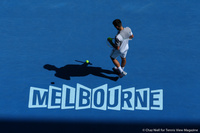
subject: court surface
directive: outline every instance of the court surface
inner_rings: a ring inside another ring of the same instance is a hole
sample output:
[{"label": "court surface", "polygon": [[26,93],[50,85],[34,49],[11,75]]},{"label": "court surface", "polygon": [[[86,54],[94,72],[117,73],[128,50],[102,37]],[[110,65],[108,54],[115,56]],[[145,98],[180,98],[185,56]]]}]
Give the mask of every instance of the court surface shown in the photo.
[{"label": "court surface", "polygon": [[[200,125],[200,100],[199,96],[200,90],[200,48],[199,44],[200,40],[200,2],[197,0],[136,0],[115,0],[115,2],[110,0],[93,1],[87,0],[44,0],[40,1],[30,0],[29,1],[23,0],[14,1],[8,0],[0,0],[0,56],[0,92],[1,96],[0,103],[0,121],[9,123],[22,122],[41,122],[41,121],[69,123],[100,123],[104,124],[108,123],[115,124],[138,124],[142,127],[142,123],[149,124],[167,124]],[[45,108],[29,108],[31,86],[32,87],[47,89],[51,86],[57,87],[63,89],[63,84],[77,89],[77,85],[82,85],[92,90],[103,85],[107,85],[107,89],[121,85],[121,90],[134,87],[137,90],[149,88],[150,92],[153,90],[163,90],[163,110],[143,110],[137,109],[131,110],[110,110],[105,106],[106,110],[100,110],[91,108],[76,110],[75,108],[71,109],[63,109],[59,108],[53,109]],[[112,69],[113,65],[109,57],[111,50],[106,44],[107,37],[114,37],[118,31],[112,26],[112,21],[117,18],[121,19],[124,27],[129,26],[132,30],[134,37],[129,43],[130,48],[127,55],[127,63],[125,69],[128,74],[124,78],[116,79],[117,75],[113,74]],[[91,64],[84,64],[85,60],[89,60]],[[101,129],[105,132],[107,129]]]}]

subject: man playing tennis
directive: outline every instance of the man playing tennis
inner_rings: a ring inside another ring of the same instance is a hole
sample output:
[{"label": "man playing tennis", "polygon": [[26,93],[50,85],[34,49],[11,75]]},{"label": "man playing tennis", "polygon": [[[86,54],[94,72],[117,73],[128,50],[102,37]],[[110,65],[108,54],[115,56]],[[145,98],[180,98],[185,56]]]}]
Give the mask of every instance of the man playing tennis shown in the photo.
[{"label": "man playing tennis", "polygon": [[[119,73],[119,77],[121,78],[127,74],[124,70],[124,68],[126,64],[126,57],[129,47],[128,43],[134,36],[130,28],[128,27],[123,28],[122,23],[120,19],[115,19],[113,22],[114,27],[119,31],[115,37],[115,43],[113,43],[111,38],[106,39],[110,42],[109,43],[113,46],[113,49],[110,56],[112,61],[116,67],[113,68],[114,71],[118,71]],[[119,55],[121,58],[121,66],[117,58]]]}]

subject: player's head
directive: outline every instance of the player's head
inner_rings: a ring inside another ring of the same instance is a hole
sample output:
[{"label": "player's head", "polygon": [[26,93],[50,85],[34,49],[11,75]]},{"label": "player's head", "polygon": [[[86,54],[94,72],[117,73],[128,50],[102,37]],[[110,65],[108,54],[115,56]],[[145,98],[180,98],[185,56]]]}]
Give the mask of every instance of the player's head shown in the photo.
[{"label": "player's head", "polygon": [[115,28],[119,30],[122,25],[122,23],[120,19],[115,19],[113,22],[113,26],[114,24]]}]

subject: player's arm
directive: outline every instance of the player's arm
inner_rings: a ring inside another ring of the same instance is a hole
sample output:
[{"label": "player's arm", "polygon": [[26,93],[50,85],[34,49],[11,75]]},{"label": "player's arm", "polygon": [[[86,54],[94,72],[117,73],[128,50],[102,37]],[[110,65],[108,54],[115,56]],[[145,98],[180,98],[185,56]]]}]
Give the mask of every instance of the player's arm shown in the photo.
[{"label": "player's arm", "polygon": [[130,28],[128,26],[129,30],[129,36],[130,34],[129,39],[135,38],[134,37],[134,36]]},{"label": "player's arm", "polygon": [[134,38],[134,37],[133,33],[129,38],[130,39]]},{"label": "player's arm", "polygon": [[108,41],[113,47],[114,48],[118,50],[119,50],[120,47],[113,43],[111,39],[107,38],[109,39],[107,39]]}]

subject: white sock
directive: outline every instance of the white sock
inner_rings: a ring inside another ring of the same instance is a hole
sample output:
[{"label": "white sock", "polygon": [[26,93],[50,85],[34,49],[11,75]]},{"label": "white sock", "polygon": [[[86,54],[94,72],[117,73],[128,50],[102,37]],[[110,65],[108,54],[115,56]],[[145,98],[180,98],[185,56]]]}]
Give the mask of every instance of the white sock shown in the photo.
[{"label": "white sock", "polygon": [[123,71],[125,67],[122,67]]},{"label": "white sock", "polygon": [[123,71],[123,70],[121,66],[119,67],[118,68],[121,74]]}]

